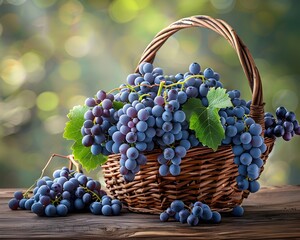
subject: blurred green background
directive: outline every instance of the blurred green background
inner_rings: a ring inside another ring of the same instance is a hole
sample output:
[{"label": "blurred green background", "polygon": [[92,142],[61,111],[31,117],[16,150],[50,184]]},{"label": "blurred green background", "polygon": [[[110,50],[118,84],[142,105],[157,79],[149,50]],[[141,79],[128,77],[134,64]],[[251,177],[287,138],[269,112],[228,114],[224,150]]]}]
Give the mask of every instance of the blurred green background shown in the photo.
[{"label": "blurred green background", "polygon": [[[299,43],[300,35],[299,0],[201,0],[197,1],[191,0],[113,0],[62,1],[50,0],[0,0],[0,174],[1,178],[0,187],[29,187],[38,176],[52,153],[70,154],[71,142],[63,139],[62,135],[69,109],[78,104],[83,104],[86,97],[94,95],[99,89],[110,90],[125,82],[128,74],[133,72],[144,49],[157,32],[180,18],[195,15],[208,15],[225,20],[234,28],[250,50],[260,71],[264,88],[265,110],[274,113],[278,106],[283,105],[300,116],[299,99],[300,79],[300,50]],[[251,95],[247,82],[234,51],[224,39],[212,32],[204,29],[188,29],[178,33],[167,41],[156,57],[155,65],[164,68],[166,74],[186,73],[190,63],[194,61],[199,62],[203,68],[211,67],[221,74],[222,81],[226,89],[241,89],[243,98],[249,100]],[[289,142],[278,140],[268,161],[261,179],[261,185],[300,184],[300,160],[299,153],[300,137],[296,137]],[[65,159],[54,159],[46,173],[67,164]],[[100,168],[90,174],[101,178]]]}]

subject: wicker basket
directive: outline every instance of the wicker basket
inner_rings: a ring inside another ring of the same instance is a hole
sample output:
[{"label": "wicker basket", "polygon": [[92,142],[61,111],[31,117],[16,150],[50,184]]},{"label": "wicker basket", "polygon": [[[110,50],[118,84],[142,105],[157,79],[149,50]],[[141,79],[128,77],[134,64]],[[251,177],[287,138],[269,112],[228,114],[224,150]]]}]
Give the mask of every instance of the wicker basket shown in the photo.
[{"label": "wicker basket", "polygon": [[[112,196],[117,197],[126,204],[131,211],[136,212],[143,212],[157,214],[168,207],[174,199],[180,199],[187,203],[194,202],[197,200],[202,201],[208,204],[214,209],[221,211],[227,211],[242,203],[243,199],[249,195],[249,191],[241,191],[237,189],[236,178],[238,174],[237,166],[233,163],[233,155],[231,146],[222,146],[215,152],[206,147],[197,147],[190,149],[181,164],[181,174],[175,177],[173,176],[161,177],[158,172],[159,164],[156,157],[161,153],[161,149],[156,149],[150,153],[146,153],[147,159],[147,164],[143,166],[133,182],[126,183],[119,171],[120,166],[119,161],[120,155],[117,154],[109,156],[108,160],[102,167],[107,189]],[[252,95],[252,105],[250,109],[250,113],[254,120],[259,123],[264,127],[264,108],[261,79],[252,57],[249,51],[233,29],[224,21],[206,16],[194,16],[189,18],[185,18],[175,22],[158,33],[145,50],[141,58],[140,63],[145,61],[152,63],[157,52],[169,37],[178,31],[182,29],[193,27],[202,27],[210,29],[223,36],[235,50],[239,58],[241,65],[248,80]],[[265,138],[265,142],[267,146],[267,150],[262,157],[265,163],[274,145],[274,139]]]}]

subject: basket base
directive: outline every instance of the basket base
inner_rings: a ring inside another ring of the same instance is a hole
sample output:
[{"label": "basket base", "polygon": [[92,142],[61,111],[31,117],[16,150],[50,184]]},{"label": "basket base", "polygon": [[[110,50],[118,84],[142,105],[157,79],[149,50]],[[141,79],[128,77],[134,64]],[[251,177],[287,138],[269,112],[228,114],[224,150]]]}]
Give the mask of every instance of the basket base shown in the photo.
[{"label": "basket base", "polygon": [[[238,174],[237,166],[233,162],[233,154],[230,146],[222,146],[214,153],[210,148],[204,147],[198,147],[190,149],[180,165],[181,169],[180,175],[175,177],[173,176],[161,177],[158,172],[159,164],[156,157],[162,152],[158,149],[146,154],[147,160],[147,164],[141,167],[140,171],[136,176],[134,181],[127,183],[119,172],[120,167],[119,162],[120,154],[111,155],[108,160],[102,167],[107,188],[110,195],[119,199],[126,205],[130,211],[144,213],[159,214],[169,206],[173,200],[179,199],[183,201],[187,204],[197,201],[201,201],[207,204],[214,210],[221,212],[229,212],[233,207],[242,203],[243,199],[248,197],[249,191],[241,191],[237,189],[236,178]],[[265,163],[273,147],[274,143],[274,139],[266,139],[267,151],[261,156]]]}]

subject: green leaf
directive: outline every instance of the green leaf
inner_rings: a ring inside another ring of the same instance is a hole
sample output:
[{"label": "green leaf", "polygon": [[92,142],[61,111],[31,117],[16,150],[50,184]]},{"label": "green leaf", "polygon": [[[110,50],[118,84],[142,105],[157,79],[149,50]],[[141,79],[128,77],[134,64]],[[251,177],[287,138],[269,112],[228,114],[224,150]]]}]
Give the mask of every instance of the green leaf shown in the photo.
[{"label": "green leaf", "polygon": [[222,108],[231,107],[232,105],[231,101],[227,93],[226,94],[226,89],[222,88],[216,88],[218,89],[212,88],[208,91],[207,97],[209,104],[209,108],[216,108],[220,109]]},{"label": "green leaf", "polygon": [[220,144],[225,137],[224,127],[223,129],[218,112],[221,108],[224,108],[232,106],[231,100],[226,92],[226,89],[216,88],[211,88],[207,96],[209,104],[208,107],[203,106],[201,99],[197,98],[192,98],[184,105],[183,110],[185,112],[189,125],[190,129],[195,131],[196,136],[201,143],[205,146],[211,147],[215,152]]},{"label": "green leaf", "polygon": [[76,141],[72,146],[73,153],[74,157],[74,159],[78,160],[83,167],[88,171],[95,169],[106,162],[107,160],[107,156],[101,154],[97,155],[93,155],[90,150],[90,147],[86,147],[82,145],[81,140],[80,142]]},{"label": "green leaf", "polygon": [[113,101],[113,108],[116,110],[120,110],[118,109],[124,108],[122,107],[126,104],[125,103],[117,101]]},{"label": "green leaf", "polygon": [[76,141],[82,138],[81,132],[81,128],[83,124],[84,120],[84,116],[85,112],[90,108],[86,106],[84,106],[79,105],[74,107],[71,109],[67,116],[69,119],[69,120],[66,124],[66,128],[65,126],[63,137],[66,139],[70,140],[74,140]]},{"label": "green leaf", "polygon": [[210,108],[203,107],[197,109],[198,111],[193,113],[190,118],[190,129],[195,131],[196,136],[203,145],[211,148],[215,151],[216,151],[222,140],[225,136],[223,127],[220,123],[220,118],[218,114],[218,110]]},{"label": "green leaf", "polygon": [[84,168],[88,171],[92,170],[96,168],[106,162],[108,156],[100,155],[102,154],[97,155],[93,155],[90,150],[90,147],[86,147],[82,145],[82,139],[81,128],[83,124],[84,120],[84,116],[85,112],[90,108],[86,106],[76,106],[72,109],[71,109],[68,115],[69,120],[66,124],[64,131],[63,137],[69,140],[75,141],[71,148],[73,152],[74,158],[75,160],[79,161],[83,168]]}]

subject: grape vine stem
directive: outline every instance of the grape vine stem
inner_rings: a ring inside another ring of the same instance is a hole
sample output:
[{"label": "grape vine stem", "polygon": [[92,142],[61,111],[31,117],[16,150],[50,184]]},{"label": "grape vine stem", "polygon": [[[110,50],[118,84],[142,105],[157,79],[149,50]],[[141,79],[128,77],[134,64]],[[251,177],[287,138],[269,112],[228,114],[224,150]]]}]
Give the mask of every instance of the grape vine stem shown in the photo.
[{"label": "grape vine stem", "polygon": [[67,156],[59,154],[53,153],[50,157],[43,169],[42,169],[40,177],[35,181],[33,185],[28,188],[24,194],[25,197],[27,197],[29,192],[33,189],[37,182],[37,181],[43,177],[45,171],[51,162],[55,157],[59,157],[61,158],[68,159],[70,162],[70,168],[72,168],[73,164],[76,168],[76,171],[79,172],[81,171],[81,168],[79,163],[75,161],[74,156],[72,155],[67,155]]}]

